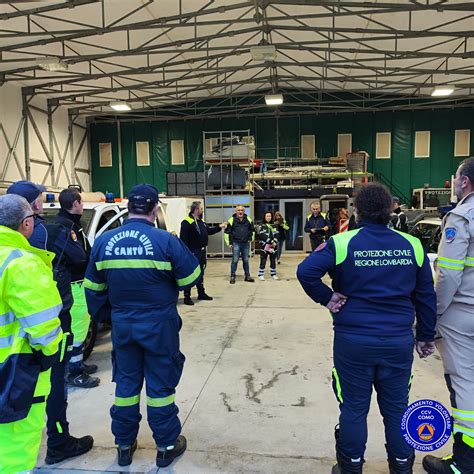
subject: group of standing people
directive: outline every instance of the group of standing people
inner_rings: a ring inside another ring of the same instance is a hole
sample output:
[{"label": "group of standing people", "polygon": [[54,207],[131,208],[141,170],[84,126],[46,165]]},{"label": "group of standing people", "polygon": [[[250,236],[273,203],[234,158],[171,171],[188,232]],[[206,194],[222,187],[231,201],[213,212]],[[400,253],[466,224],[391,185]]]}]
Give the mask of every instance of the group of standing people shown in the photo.
[{"label": "group of standing people", "polygon": [[[180,238],[188,247],[200,262],[202,273],[197,285],[198,295],[198,300],[213,300],[204,290],[204,272],[206,265],[206,248],[209,236],[224,230],[224,238],[226,245],[232,250],[232,257],[230,275],[230,283],[235,285],[238,262],[242,258],[245,282],[255,282],[250,273],[249,259],[251,242],[256,239],[260,256],[259,279],[264,280],[265,269],[267,260],[270,259],[270,274],[273,279],[277,280],[276,262],[280,263],[280,259],[282,248],[289,226],[279,211],[274,214],[269,211],[264,214],[262,224],[255,226],[253,220],[246,214],[244,205],[237,205],[234,213],[227,221],[215,226],[208,225],[203,219],[203,204],[199,201],[194,201],[191,206],[189,214],[181,221]],[[189,289],[184,294],[184,305],[194,305]]]},{"label": "group of standing people", "polygon": [[277,262],[280,263],[280,259],[283,246],[289,226],[280,212],[276,212],[266,211],[263,216],[262,224],[255,226],[252,220],[245,212],[244,206],[237,205],[234,214],[229,218],[225,231],[225,242],[232,251],[230,283],[234,284],[236,280],[236,272],[238,263],[240,256],[242,257],[244,273],[245,274],[244,281],[250,282],[254,282],[254,278],[251,277],[249,264],[250,242],[256,239],[257,243],[257,249],[260,254],[260,262],[258,276],[262,282],[265,278],[265,269],[267,260],[270,260],[270,275],[272,279],[277,280],[278,279],[276,267]]},{"label": "group of standing people", "polygon": [[357,226],[354,213],[349,216],[349,211],[345,208],[336,208],[327,213],[321,212],[320,201],[313,201],[310,205],[310,213],[306,219],[304,231],[309,234],[312,252],[319,246],[327,240],[330,236],[355,229]]},{"label": "group of standing people", "polygon": [[[354,203],[358,224],[356,229],[335,235],[319,245],[298,267],[297,277],[308,296],[330,310],[333,318],[334,335],[333,358],[333,389],[340,408],[339,424],[335,428],[336,462],[332,474],[362,473],[367,436],[367,420],[373,389],[377,391],[377,401],[384,421],[387,456],[390,474],[412,474],[415,455],[413,448],[406,442],[401,431],[401,421],[408,404],[411,381],[414,348],[421,358],[429,357],[437,346],[442,357],[446,382],[450,395],[454,442],[452,455],[442,458],[428,455],[423,458],[423,467],[430,474],[474,474],[474,179],[474,157],[460,163],[454,182],[458,205],[443,218],[441,242],[438,251],[435,286],[429,261],[418,239],[390,225],[401,212],[394,212],[394,201],[385,187],[375,183],[363,186],[356,195]],[[321,279],[327,272],[332,278],[331,288]]]},{"label": "group of standing people", "polygon": [[[50,228],[40,219],[42,189],[28,181],[10,187],[8,195],[0,197],[0,415],[0,472],[7,474],[29,470],[35,466],[46,410],[48,439],[46,461],[48,465],[91,450],[93,442],[92,436],[77,438],[70,436],[66,414],[65,366],[72,344],[71,327],[72,283],[76,271],[83,275],[88,309],[95,321],[112,321],[113,379],[116,383],[115,400],[110,412],[120,466],[130,465],[137,446],[142,385],[145,379],[148,421],[157,447],[156,465],[163,468],[186,451],[187,442],[182,433],[174,394],[186,360],[180,349],[179,332],[183,324],[176,308],[179,292],[198,284],[199,299],[210,300],[204,289],[205,247],[209,233],[223,229],[232,250],[231,283],[235,283],[236,266],[240,255],[248,255],[244,261],[245,281],[252,281],[248,265],[249,244],[256,229],[241,205],[229,220],[213,230],[202,219],[202,204],[197,202],[182,226],[182,240],[154,226],[159,203],[158,191],[152,185],[137,185],[129,192],[129,217],[122,226],[98,236],[89,257],[78,237],[81,229],[65,225],[65,219],[77,225],[83,208],[79,192],[65,189],[59,199],[64,212],[58,218],[58,227]],[[297,276],[306,294],[332,312],[334,329],[334,355],[333,386],[340,408],[339,426],[335,429],[336,459],[333,474],[362,473],[367,435],[367,419],[373,387],[377,391],[379,407],[384,420],[390,474],[412,474],[415,455],[400,433],[400,422],[408,403],[414,349],[422,359],[433,354],[436,344],[442,356],[452,407],[454,442],[452,457],[424,456],[423,465],[429,474],[472,474],[474,470],[474,369],[472,356],[474,347],[474,157],[461,163],[454,182],[459,204],[445,216],[436,269],[436,294],[429,262],[418,239],[389,227],[394,201],[384,186],[374,183],[361,187],[354,200],[358,228],[328,237],[329,225],[315,202],[305,224],[315,250],[298,266]],[[259,246],[267,254],[263,260],[263,270],[269,255],[274,270],[279,241],[278,226],[286,221],[267,212],[258,231]],[[69,244],[78,244],[70,265],[60,266]],[[321,280],[327,272],[332,278],[332,289]]]},{"label": "group of standing people", "polygon": [[100,380],[89,375],[97,370],[97,366],[85,365],[82,359],[82,349],[89,318],[86,310],[76,318],[75,331],[83,336],[74,338],[71,311],[73,304],[73,285],[81,285],[87,265],[89,249],[80,224],[83,205],[80,193],[75,189],[65,189],[59,194],[60,208],[55,224],[47,223],[40,215],[43,208],[42,192],[44,188],[29,181],[19,181],[8,187],[7,195],[0,197],[0,245],[3,255],[0,277],[3,281],[2,302],[5,307],[2,316],[8,316],[6,321],[0,321],[0,326],[11,328],[12,332],[0,338],[0,376],[2,383],[0,390],[2,400],[0,430],[0,472],[18,472],[35,466],[46,411],[47,417],[47,441],[46,464],[53,464],[89,451],[94,443],[91,436],[75,437],[70,434],[67,416],[67,381],[79,387],[94,387]]}]

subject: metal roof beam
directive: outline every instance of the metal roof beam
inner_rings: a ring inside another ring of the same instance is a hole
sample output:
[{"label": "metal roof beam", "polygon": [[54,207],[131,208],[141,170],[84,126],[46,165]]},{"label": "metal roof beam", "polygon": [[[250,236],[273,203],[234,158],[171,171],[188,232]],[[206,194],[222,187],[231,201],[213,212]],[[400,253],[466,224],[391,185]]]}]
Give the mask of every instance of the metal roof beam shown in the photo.
[{"label": "metal roof beam", "polygon": [[[268,78],[256,78],[251,81],[247,80],[243,81],[237,81],[225,84],[214,84],[211,88],[210,84],[206,87],[202,86],[198,86],[187,91],[188,96],[188,100],[195,100],[198,98],[190,97],[188,94],[203,91],[208,91],[215,88],[220,89],[227,87],[238,85],[261,84],[268,84]],[[402,87],[400,81],[379,80],[372,85],[374,92],[378,90],[382,87],[389,88],[412,90],[419,87],[419,83],[405,83]],[[128,99],[127,102],[132,103],[137,103],[151,101],[168,98],[173,101],[176,101],[176,95],[161,91],[158,93],[150,94],[144,97],[138,97],[134,99]],[[314,82],[318,82],[321,80],[314,77],[286,76],[280,75],[280,80],[290,83],[293,82],[299,83],[304,82],[314,89],[315,87]],[[87,107],[94,107],[108,104],[112,98],[107,97],[103,97],[104,101],[85,102]],[[350,78],[327,78],[321,79],[328,83],[335,82],[351,82]],[[59,105],[65,105],[69,103],[68,97],[59,97]],[[363,90],[355,89],[344,89],[344,92],[363,93]],[[467,83],[464,88],[474,88],[474,83]],[[209,94],[201,98],[204,99],[210,99]],[[369,88],[371,86],[370,81],[368,81]]]},{"label": "metal roof beam", "polygon": [[[101,35],[118,31],[123,31],[146,28],[169,28],[167,23],[176,20],[182,21],[187,18],[194,18],[203,15],[208,15],[250,7],[248,2],[233,4],[186,13],[140,22],[133,25],[124,25],[109,27],[94,28],[84,31],[84,30],[58,37],[37,40],[0,47],[0,51],[10,51],[19,48],[25,48],[39,45],[43,46],[48,44],[96,35]],[[179,23],[175,26],[181,26]]]},{"label": "metal roof beam", "polygon": [[0,13],[0,20],[6,20],[20,17],[30,15],[38,15],[36,14],[52,11],[75,8],[80,6],[95,3],[99,3],[101,0],[68,0],[65,4],[64,2],[51,5],[47,5],[42,7],[37,7],[29,9],[6,13]]},{"label": "metal roof beam", "polygon": [[[138,86],[134,85],[119,87],[101,88],[100,93],[117,92],[125,90],[136,91],[160,87],[169,87],[170,85],[179,83],[183,78],[179,77],[162,81],[155,81]],[[445,72],[438,69],[429,69],[394,67],[375,68],[374,70],[380,78],[390,73],[399,73],[425,75],[434,75],[445,74]],[[193,74],[193,78],[215,77],[216,72],[225,73],[236,73],[244,70],[261,69],[262,64],[246,64],[248,65],[213,69],[210,68],[203,72]],[[301,63],[276,61],[274,66],[281,67],[303,67],[307,69],[315,67],[326,67],[332,64],[328,62],[309,62]],[[368,67],[342,63],[331,67],[334,72],[338,69],[345,69],[368,70]],[[458,69],[449,71],[451,75],[456,74],[470,76],[474,76],[474,69]],[[85,90],[83,91],[72,91],[67,94],[77,96],[95,95],[96,90]],[[51,93],[51,89],[42,93],[39,86],[34,86],[38,95]],[[47,87],[57,87],[57,85],[52,84]],[[328,75],[327,80],[334,80]],[[314,74],[317,71],[311,70]]]},{"label": "metal roof beam", "polygon": [[365,9],[370,8],[384,8],[395,9],[398,11],[421,11],[428,10],[443,11],[450,10],[455,11],[474,10],[474,3],[466,1],[451,4],[445,3],[426,3],[422,4],[418,3],[384,2],[362,0],[255,0],[258,5],[263,8],[272,4],[287,5],[312,6],[321,6],[323,7],[330,6],[342,8],[344,7]]}]

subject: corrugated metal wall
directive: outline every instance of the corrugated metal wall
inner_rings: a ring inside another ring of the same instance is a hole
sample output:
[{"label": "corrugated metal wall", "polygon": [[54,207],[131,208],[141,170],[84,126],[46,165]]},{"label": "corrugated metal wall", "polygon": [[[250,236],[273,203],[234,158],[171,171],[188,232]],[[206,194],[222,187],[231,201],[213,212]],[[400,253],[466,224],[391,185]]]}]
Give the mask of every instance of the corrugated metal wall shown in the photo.
[{"label": "corrugated metal wall", "polygon": [[[410,197],[412,188],[422,187],[425,182],[434,187],[441,187],[455,170],[461,158],[454,158],[454,130],[459,129],[471,129],[471,155],[474,155],[474,109],[443,110],[364,113],[267,118],[257,117],[253,118],[146,122],[121,122],[121,142],[123,162],[123,186],[125,194],[137,182],[152,182],[161,190],[166,191],[166,171],[202,171],[202,131],[208,131],[249,129],[256,140],[256,158],[273,158],[277,156],[277,145],[280,157],[299,157],[300,135],[313,133],[316,137],[316,150],[319,157],[337,156],[337,133],[352,133],[353,150],[366,150],[370,155],[368,170],[381,175],[383,180],[392,185],[394,193]],[[93,190],[112,191],[119,195],[119,185],[117,127],[116,123],[94,123],[90,125],[91,143]],[[414,158],[414,143],[415,131],[431,130],[430,158]],[[376,132],[392,132],[391,159],[375,159],[375,142]],[[185,165],[171,166],[170,140],[185,140]],[[148,141],[150,146],[150,166],[137,166],[135,141]],[[113,151],[113,167],[101,168],[99,164],[99,144],[103,142],[111,142]]]}]

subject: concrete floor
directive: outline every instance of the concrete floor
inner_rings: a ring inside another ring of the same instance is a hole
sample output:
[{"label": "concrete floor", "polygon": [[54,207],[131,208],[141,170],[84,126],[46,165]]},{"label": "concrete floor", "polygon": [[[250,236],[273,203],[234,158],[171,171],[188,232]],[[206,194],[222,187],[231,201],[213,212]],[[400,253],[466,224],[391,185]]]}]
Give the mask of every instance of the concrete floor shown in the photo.
[{"label": "concrete floor", "polygon": [[[231,286],[228,282],[230,260],[211,260],[206,271],[206,291],[215,298],[213,302],[199,302],[193,307],[178,305],[184,326],[181,333],[182,349],[187,358],[177,397],[184,434],[188,440],[188,451],[162,473],[227,473],[246,472],[285,473],[329,473],[334,459],[333,428],[338,418],[338,406],[331,388],[332,350],[332,325],[327,311],[309,300],[295,278],[295,268],[304,256],[284,256],[278,268],[280,280],[248,283],[239,275],[237,283]],[[155,448],[145,417],[141,424],[137,451],[130,469],[117,466],[113,437],[110,431],[109,409],[114,397],[114,386],[110,379],[110,337],[105,335],[99,339],[90,361],[99,365],[101,384],[98,388],[70,390],[69,418],[72,435],[92,434],[96,440],[92,453],[49,467],[44,465],[44,444],[41,451],[36,474],[100,472],[155,473]],[[427,360],[415,360],[411,401],[431,397],[450,407],[440,357],[436,355]],[[364,473],[388,473],[385,458],[383,427],[377,406],[373,399],[369,420],[369,436]],[[251,261],[252,274],[256,276],[258,260],[254,257]],[[420,465],[422,454],[417,457],[416,473],[424,472]],[[449,445],[435,453],[445,455],[450,450]]]}]

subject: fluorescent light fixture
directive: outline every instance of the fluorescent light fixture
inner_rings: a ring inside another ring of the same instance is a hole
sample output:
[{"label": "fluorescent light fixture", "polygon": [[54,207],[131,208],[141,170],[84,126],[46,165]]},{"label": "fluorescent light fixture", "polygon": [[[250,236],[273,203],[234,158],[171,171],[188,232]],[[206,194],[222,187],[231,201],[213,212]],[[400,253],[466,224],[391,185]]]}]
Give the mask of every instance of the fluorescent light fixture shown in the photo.
[{"label": "fluorescent light fixture", "polygon": [[57,57],[46,57],[42,58],[36,58],[36,65],[44,70],[51,71],[64,71],[68,70],[68,64],[63,61]]},{"label": "fluorescent light fixture", "polygon": [[131,109],[130,105],[125,102],[115,102],[110,104],[110,107],[116,111],[130,111]]},{"label": "fluorescent light fixture", "polygon": [[433,91],[430,96],[437,97],[448,96],[452,94],[454,91],[454,87],[450,86],[437,86]]},{"label": "fluorescent light fixture", "polygon": [[265,95],[265,101],[267,105],[279,105],[283,104],[283,98],[282,94],[274,94],[270,95]]},{"label": "fluorescent light fixture", "polygon": [[251,46],[250,50],[253,60],[261,62],[272,61],[276,60],[276,49],[274,45],[260,45],[256,46]]}]

